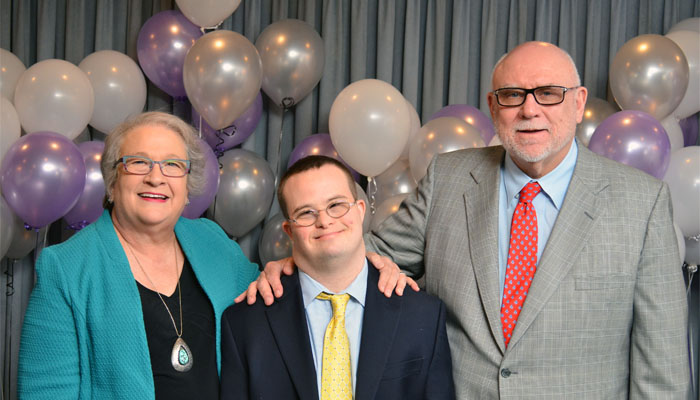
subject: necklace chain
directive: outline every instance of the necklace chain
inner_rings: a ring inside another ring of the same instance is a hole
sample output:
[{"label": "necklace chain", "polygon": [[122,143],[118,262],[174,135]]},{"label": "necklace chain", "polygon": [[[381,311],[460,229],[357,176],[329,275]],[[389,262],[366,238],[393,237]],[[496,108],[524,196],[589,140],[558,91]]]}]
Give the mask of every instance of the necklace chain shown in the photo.
[{"label": "necklace chain", "polygon": [[[180,314],[180,331],[178,332],[177,326],[174,320],[174,318],[169,308],[155,285],[146,272],[135,253],[133,249],[126,239],[124,241],[129,249],[137,264],[149,282],[155,290],[156,293],[165,307],[169,315],[178,338],[181,338],[183,333],[183,326],[182,307],[181,296],[180,281],[179,276],[177,283]],[[177,249],[175,243],[174,245],[175,265],[176,273],[177,275]]]}]

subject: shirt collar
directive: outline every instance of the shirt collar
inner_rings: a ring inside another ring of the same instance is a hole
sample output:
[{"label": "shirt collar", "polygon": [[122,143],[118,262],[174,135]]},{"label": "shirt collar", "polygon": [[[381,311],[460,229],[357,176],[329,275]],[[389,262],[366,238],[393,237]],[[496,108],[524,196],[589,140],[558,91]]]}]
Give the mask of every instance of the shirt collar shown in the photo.
[{"label": "shirt collar", "polygon": [[345,290],[340,293],[335,293],[331,291],[302,271],[298,270],[300,284],[302,292],[304,307],[306,309],[310,303],[314,301],[319,293],[324,292],[332,294],[338,294],[347,293],[357,302],[364,307],[367,287],[368,263],[365,257],[363,268],[350,285]]},{"label": "shirt collar", "polygon": [[531,181],[535,181],[539,183],[544,193],[550,198],[557,209],[560,209],[567,191],[568,187],[576,162],[578,151],[576,140],[574,140],[566,156],[555,169],[539,179],[535,180],[530,177],[519,168],[513,161],[509,155],[506,155],[504,165],[504,180],[506,193],[506,197],[509,202],[516,197],[525,185]]}]

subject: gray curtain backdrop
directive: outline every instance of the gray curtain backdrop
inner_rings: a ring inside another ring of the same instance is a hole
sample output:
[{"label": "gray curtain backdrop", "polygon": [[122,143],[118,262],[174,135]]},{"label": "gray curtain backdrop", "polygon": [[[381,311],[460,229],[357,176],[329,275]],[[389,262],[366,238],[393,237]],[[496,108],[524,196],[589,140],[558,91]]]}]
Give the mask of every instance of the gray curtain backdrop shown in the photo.
[{"label": "gray curtain backdrop", "polygon": [[[485,95],[490,89],[490,76],[493,65],[505,52],[524,41],[539,40],[555,43],[572,54],[590,96],[608,98],[607,80],[609,66],[618,49],[628,40],[641,34],[664,34],[676,23],[687,18],[700,16],[700,0],[344,0],[244,0],[232,16],[225,20],[219,28],[239,32],[254,43],[260,32],[270,23],[287,18],[302,19],[314,26],[324,40],[326,53],[325,71],[319,84],[309,96],[285,113],[265,99],[263,117],[255,132],[242,146],[265,157],[273,168],[280,163],[283,170],[293,146],[309,135],[328,131],[328,118],[331,105],[337,94],[350,83],[364,78],[375,78],[391,83],[414,105],[420,117],[425,119],[447,104],[467,104],[478,107],[488,115]],[[28,67],[39,61],[53,58],[64,59],[77,65],[84,57],[96,51],[110,49],[122,52],[136,60],[136,39],[142,24],[157,12],[177,8],[174,0],[0,0],[0,46],[18,56]],[[13,288],[0,297],[1,341],[3,358],[3,398],[15,398],[17,354],[23,312],[34,281],[33,254],[22,260],[2,260],[0,285],[5,287],[11,279]],[[169,96],[149,83],[146,110],[166,110],[187,118],[191,107],[186,103],[174,104]],[[258,261],[257,244],[261,226],[237,241],[252,260]],[[53,226],[47,244],[58,242],[70,235],[62,227]],[[89,128],[76,141],[102,139],[105,135]],[[280,130],[282,134],[281,152],[278,158]],[[279,210],[274,203],[270,216]],[[697,310],[697,300],[690,305]]]}]

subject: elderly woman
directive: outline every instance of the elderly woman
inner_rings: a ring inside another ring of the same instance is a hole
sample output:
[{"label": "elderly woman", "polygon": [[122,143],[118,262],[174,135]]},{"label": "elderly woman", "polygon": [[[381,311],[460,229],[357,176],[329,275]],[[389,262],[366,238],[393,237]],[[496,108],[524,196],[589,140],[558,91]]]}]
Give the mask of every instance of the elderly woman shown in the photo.
[{"label": "elderly woman", "polygon": [[220,318],[222,313],[258,274],[257,266],[248,261],[235,242],[229,239],[217,224],[205,219],[189,220],[180,217],[190,194],[196,194],[203,183],[203,157],[192,128],[177,117],[159,112],[148,112],[120,125],[107,138],[101,165],[107,191],[106,210],[100,219],[61,244],[43,249],[36,266],[37,280],[25,317],[20,349],[19,392],[21,398],[48,397],[59,399],[94,398],[99,399],[218,398],[220,357]]}]

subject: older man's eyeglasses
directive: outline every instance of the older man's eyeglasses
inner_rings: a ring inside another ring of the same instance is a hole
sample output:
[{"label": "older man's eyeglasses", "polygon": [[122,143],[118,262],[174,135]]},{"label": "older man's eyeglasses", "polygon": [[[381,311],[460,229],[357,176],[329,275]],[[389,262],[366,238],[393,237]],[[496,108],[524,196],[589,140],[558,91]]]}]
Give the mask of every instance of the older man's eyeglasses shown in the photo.
[{"label": "older man's eyeglasses", "polygon": [[325,211],[327,215],[335,219],[340,218],[347,214],[352,206],[356,205],[357,201],[351,203],[344,201],[337,201],[329,204],[325,210],[303,209],[293,216],[289,221],[301,227],[307,227],[315,224],[321,211]]},{"label": "older man's eyeglasses", "polygon": [[536,102],[541,105],[556,105],[563,102],[567,91],[578,88],[579,86],[570,87],[556,86],[543,86],[530,89],[518,88],[504,88],[498,89],[493,92],[499,105],[506,107],[513,107],[523,105],[528,94],[533,94]]},{"label": "older man's eyeglasses", "polygon": [[137,175],[146,175],[150,173],[155,163],[158,164],[163,175],[167,177],[182,177],[188,174],[190,170],[190,160],[174,159],[169,159],[158,161],[152,160],[146,157],[138,156],[123,156],[114,163],[114,168],[116,168],[119,163],[122,163],[126,172]]}]

